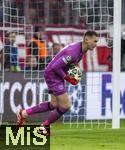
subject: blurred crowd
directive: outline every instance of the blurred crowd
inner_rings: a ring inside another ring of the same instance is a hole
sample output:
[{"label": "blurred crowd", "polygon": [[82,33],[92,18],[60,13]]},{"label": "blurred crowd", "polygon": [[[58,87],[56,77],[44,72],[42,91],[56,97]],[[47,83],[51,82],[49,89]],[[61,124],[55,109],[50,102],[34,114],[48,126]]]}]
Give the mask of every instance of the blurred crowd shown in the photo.
[{"label": "blurred crowd", "polygon": [[[7,72],[8,71],[18,72],[22,70],[44,70],[45,68],[58,52],[62,50],[65,46],[63,43],[52,42],[50,46],[49,43],[47,39],[47,35],[44,27],[40,26],[35,26],[34,29],[34,33],[32,39],[26,45],[26,56],[22,66],[22,62],[20,62],[18,44],[17,46],[16,39],[17,33],[15,32],[6,32],[5,37],[6,35],[5,41],[5,45],[1,46],[0,47],[1,51],[0,52],[0,60],[4,62],[4,68]],[[112,54],[112,48],[108,48],[105,46],[98,46],[95,51],[91,54],[91,52],[88,52],[83,58],[82,64],[83,70],[88,71],[112,71],[112,59],[113,61]],[[121,43],[121,71],[125,71],[125,40],[124,36],[122,36]],[[2,53],[4,49],[4,61]]]},{"label": "blurred crowd", "polygon": [[[12,71],[17,72],[25,69],[28,70],[43,70],[46,66],[59,51],[63,49],[66,44],[51,41],[51,44],[49,43],[46,31],[43,26],[51,25],[58,28],[59,27],[67,26],[68,27],[74,27],[72,26],[78,27],[75,29],[80,29],[93,28],[93,22],[95,29],[106,29],[108,21],[111,25],[113,21],[113,1],[108,1],[108,3],[104,1],[96,0],[92,3],[89,1],[84,1],[68,3],[64,1],[60,1],[52,0],[54,1],[49,0],[45,1],[40,0],[32,1],[20,1],[15,0],[11,1],[6,1],[5,5],[6,9],[5,13],[7,17],[3,17],[3,1],[0,1],[0,23],[4,22],[11,23],[11,22],[20,25],[24,25],[24,15],[26,23],[34,26],[34,33],[32,39],[26,43],[25,47],[26,51],[26,55],[25,60],[20,60],[23,62],[20,62],[19,53],[21,53],[19,48],[16,42],[16,38],[19,33],[11,31],[6,32],[4,41],[5,45],[0,46],[0,58],[1,62],[4,62],[4,67],[6,71]],[[83,70],[88,71],[112,71],[112,48],[108,48],[104,46],[100,46],[93,53],[89,53],[85,55],[82,62]],[[121,70],[125,72],[125,39],[122,35],[121,44]],[[123,0],[122,5],[123,6],[122,13],[122,23],[125,24],[124,13],[124,9],[125,3]],[[86,8],[90,9],[88,14],[86,9]],[[74,11],[68,11],[73,9],[74,7]],[[4,57],[2,54],[4,49]],[[81,11],[79,11],[79,8],[82,8]],[[9,23],[8,26],[12,26]],[[44,25],[42,26],[36,26],[38,25]],[[60,34],[60,31],[57,32]]]},{"label": "blurred crowd", "polygon": [[[4,62],[4,65],[3,64],[0,66],[4,66],[5,72],[6,71],[10,71],[17,72],[23,70],[44,70],[47,65],[52,59],[64,46],[64,44],[54,42],[50,44],[52,45],[48,45],[46,32],[45,31],[44,27],[40,26],[35,26],[34,29],[33,34],[34,32],[32,39],[26,43],[25,49],[26,53],[26,56],[24,61],[22,62],[24,63],[23,66],[21,61],[20,63],[19,52],[20,50],[17,43],[16,42],[16,37],[18,33],[11,31],[13,32],[6,32],[5,37],[5,45],[2,45],[0,49],[0,57],[1,63]],[[3,55],[3,49],[4,51],[4,58]]]},{"label": "blurred crowd", "polygon": [[64,46],[62,43],[51,43],[51,45],[48,44],[48,41],[46,32],[44,27],[40,26],[35,26],[34,31],[34,35],[30,42],[27,46],[27,56],[26,65],[26,69],[40,70],[44,70],[45,68],[48,64],[53,58]]}]

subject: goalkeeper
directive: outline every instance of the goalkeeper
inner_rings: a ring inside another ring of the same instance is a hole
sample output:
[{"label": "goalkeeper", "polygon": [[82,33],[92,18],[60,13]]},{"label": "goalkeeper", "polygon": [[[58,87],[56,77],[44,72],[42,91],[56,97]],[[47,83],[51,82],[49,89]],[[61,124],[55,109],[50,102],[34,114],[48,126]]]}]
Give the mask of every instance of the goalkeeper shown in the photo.
[{"label": "goalkeeper", "polygon": [[44,102],[37,105],[28,109],[24,110],[23,111],[21,107],[19,110],[17,116],[19,125],[22,125],[25,118],[35,113],[40,113],[50,111],[50,112],[47,119],[42,122],[41,126],[39,131],[41,134],[49,134],[49,126],[57,120],[65,113],[69,110],[70,106],[71,105],[70,100],[66,91],[65,84],[65,79],[73,85],[75,85],[79,82],[77,80],[72,77],[68,76],[67,73],[66,73],[70,66],[70,64],[78,64],[78,63],[82,58],[85,53],[89,50],[93,50],[96,46],[98,41],[98,37],[96,32],[94,31],[87,31],[84,36],[83,41],[84,42],[79,42],[71,44],[65,47],[54,57],[45,70],[44,75],[46,82],[48,86],[49,93],[51,94],[51,102]]}]

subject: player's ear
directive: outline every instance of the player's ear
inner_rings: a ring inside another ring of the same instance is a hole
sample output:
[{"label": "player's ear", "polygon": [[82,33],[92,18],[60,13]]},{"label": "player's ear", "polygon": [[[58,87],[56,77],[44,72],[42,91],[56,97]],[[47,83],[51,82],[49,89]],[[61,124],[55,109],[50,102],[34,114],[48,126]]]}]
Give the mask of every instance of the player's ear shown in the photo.
[{"label": "player's ear", "polygon": [[85,37],[85,42],[88,42],[88,36]]}]

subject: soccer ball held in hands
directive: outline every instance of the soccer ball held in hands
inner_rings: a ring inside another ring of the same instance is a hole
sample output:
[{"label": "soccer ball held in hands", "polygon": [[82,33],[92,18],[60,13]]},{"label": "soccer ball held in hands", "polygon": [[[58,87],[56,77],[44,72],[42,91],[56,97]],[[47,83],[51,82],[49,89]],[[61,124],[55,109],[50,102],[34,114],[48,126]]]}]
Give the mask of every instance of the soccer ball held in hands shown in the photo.
[{"label": "soccer ball held in hands", "polygon": [[80,66],[75,65],[71,65],[71,66],[67,72],[67,74],[71,77],[75,78],[78,82],[80,81],[82,76],[82,72],[79,67]]}]

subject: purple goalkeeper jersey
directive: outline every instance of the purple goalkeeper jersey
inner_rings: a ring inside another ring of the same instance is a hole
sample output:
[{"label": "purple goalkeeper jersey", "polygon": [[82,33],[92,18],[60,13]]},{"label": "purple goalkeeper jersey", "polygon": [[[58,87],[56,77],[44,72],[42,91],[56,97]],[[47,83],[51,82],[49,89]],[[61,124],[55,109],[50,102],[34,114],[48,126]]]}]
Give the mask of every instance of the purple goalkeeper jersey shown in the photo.
[{"label": "purple goalkeeper jersey", "polygon": [[58,95],[65,93],[66,91],[64,79],[64,77],[71,64],[78,64],[78,63],[82,58],[84,53],[82,49],[82,42],[76,42],[78,43],[73,43],[63,48],[52,60],[48,65],[45,70],[44,75],[47,85],[48,85],[49,93],[51,93],[57,96]]},{"label": "purple goalkeeper jersey", "polygon": [[54,72],[62,78],[64,78],[65,75],[67,70],[69,69],[70,64],[78,64],[78,63],[82,58],[83,54],[82,47],[82,42],[76,42],[78,43],[73,43],[63,48],[52,60],[48,65],[46,69],[45,70],[45,71],[50,72]]}]

